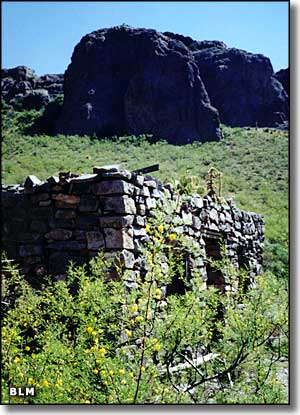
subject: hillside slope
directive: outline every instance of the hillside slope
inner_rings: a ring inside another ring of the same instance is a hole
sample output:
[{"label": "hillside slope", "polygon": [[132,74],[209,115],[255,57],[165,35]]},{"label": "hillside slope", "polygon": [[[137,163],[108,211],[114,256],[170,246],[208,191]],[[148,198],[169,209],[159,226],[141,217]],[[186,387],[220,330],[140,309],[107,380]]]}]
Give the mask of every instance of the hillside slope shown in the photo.
[{"label": "hillside slope", "polygon": [[223,197],[233,197],[240,208],[264,214],[266,223],[265,266],[279,276],[287,276],[288,268],[288,133],[271,129],[247,128],[233,128],[223,127],[224,139],[219,142],[195,143],[182,146],[175,146],[162,141],[153,143],[149,137],[141,136],[131,136],[100,140],[96,137],[59,135],[52,137],[44,135],[29,135],[24,132],[39,115],[37,111],[24,112],[9,111],[5,110],[3,116],[2,170],[3,184],[22,183],[28,174],[35,174],[42,180],[61,171],[70,171],[78,173],[89,172],[94,165],[120,164],[125,168],[131,170],[156,163],[160,163],[160,169],[155,175],[165,181],[173,181],[177,179],[184,183],[189,176],[197,176],[199,183],[199,192],[205,193],[205,176],[212,165],[223,173]]}]

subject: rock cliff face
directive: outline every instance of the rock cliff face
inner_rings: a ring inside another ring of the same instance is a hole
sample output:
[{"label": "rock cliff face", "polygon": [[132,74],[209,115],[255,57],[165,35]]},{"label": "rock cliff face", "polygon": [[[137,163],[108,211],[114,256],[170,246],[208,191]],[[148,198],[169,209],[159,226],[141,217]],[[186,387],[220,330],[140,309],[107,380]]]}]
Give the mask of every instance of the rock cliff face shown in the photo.
[{"label": "rock cliff face", "polygon": [[[58,74],[37,77],[31,69],[24,66],[2,70],[2,98],[15,108],[36,109],[48,106],[40,125],[45,126],[48,133],[81,134],[96,134],[100,137],[129,134],[152,134],[155,138],[164,139],[175,144],[183,144],[191,142],[217,140],[221,139],[220,122],[230,126],[266,126],[275,127],[286,125],[289,117],[289,69],[274,73],[270,60],[265,56],[227,47],[222,41],[197,41],[189,37],[169,32],[162,33],[148,29],[135,29],[125,25],[96,31],[83,37],[74,50],[71,62],[64,75]],[[64,93],[64,105],[51,101],[54,96]]]},{"label": "rock cliff face", "polygon": [[290,83],[290,79],[289,68],[285,69],[282,69],[275,73],[273,76],[281,83],[284,88],[284,89],[288,96],[289,95]]},{"label": "rock cliff face", "polygon": [[42,107],[47,105],[50,101],[52,96],[63,93],[63,74],[46,75],[39,77],[35,74],[33,70],[25,66],[20,66],[10,69],[2,69],[1,78],[2,76],[2,87],[1,96],[7,104],[11,105],[16,108],[20,106],[25,109],[35,109],[39,110]]},{"label": "rock cliff face", "polygon": [[200,77],[198,68],[191,52],[184,43],[154,30],[136,29],[124,26],[97,31],[85,36],[75,48],[71,63],[66,71],[64,88],[65,98],[62,114],[57,124],[56,131],[68,134],[87,134],[96,133],[100,136],[108,136],[114,134],[135,134],[148,133],[176,144],[188,143],[194,140],[204,141],[221,139],[218,111],[210,105],[210,101]]},{"label": "rock cliff face", "polygon": [[245,51],[237,49],[218,46],[212,45],[201,50],[197,50],[193,53],[199,69],[201,77],[204,83],[212,104],[218,109],[221,121],[225,124],[232,126],[275,126],[284,122],[288,117],[288,97],[281,84],[273,76],[273,69],[270,60],[266,57],[262,55],[249,53]]}]

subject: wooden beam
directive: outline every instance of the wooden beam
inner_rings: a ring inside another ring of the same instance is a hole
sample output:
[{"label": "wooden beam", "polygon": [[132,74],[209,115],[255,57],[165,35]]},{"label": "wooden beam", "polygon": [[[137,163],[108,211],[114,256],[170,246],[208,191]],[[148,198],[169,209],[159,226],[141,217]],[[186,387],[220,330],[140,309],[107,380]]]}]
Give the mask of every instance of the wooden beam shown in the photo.
[{"label": "wooden beam", "polygon": [[152,172],[160,170],[159,169],[159,164],[154,164],[156,165],[152,165],[147,167],[142,168],[132,171],[134,173],[143,173],[143,174]]}]

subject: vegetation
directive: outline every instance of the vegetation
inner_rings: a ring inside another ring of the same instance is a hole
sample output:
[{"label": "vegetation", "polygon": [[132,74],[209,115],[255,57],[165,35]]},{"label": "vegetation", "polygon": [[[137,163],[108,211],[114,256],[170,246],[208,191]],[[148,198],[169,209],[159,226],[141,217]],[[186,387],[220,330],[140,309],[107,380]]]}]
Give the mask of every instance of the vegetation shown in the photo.
[{"label": "vegetation", "polygon": [[[178,237],[160,223],[161,215],[158,221],[152,220],[146,228],[150,238],[143,254],[150,270],[144,279],[139,278],[134,288],[128,290],[125,283],[129,273],[119,270],[119,281],[107,279],[110,265],[100,254],[85,267],[69,268],[66,281],[50,281],[40,290],[33,289],[10,264],[5,270],[10,274],[3,280],[4,314],[2,337],[2,380],[3,402],[28,403],[147,403],[287,403],[286,385],[280,374],[288,353],[287,292],[285,285],[270,274],[261,275],[257,280],[258,287],[244,293],[242,289],[222,294],[215,288],[204,290],[201,274],[188,281],[185,277],[184,256],[175,255],[170,242]],[[9,385],[35,385],[36,397],[8,398]],[[186,292],[180,295],[165,295],[165,289],[175,276],[184,281]],[[227,259],[214,264],[221,269],[230,269],[231,278],[237,278],[237,274]],[[161,255],[167,256],[167,267],[161,267]],[[182,235],[179,244],[182,254],[186,243]]]},{"label": "vegetation", "polygon": [[231,128],[223,127],[224,139],[219,142],[195,143],[182,146],[171,145],[164,141],[153,143],[148,136],[130,136],[99,140],[96,136],[65,136],[29,135],[25,133],[40,116],[39,112],[33,110],[20,112],[10,111],[4,107],[3,119],[2,172],[3,182],[7,184],[22,183],[29,174],[36,174],[41,180],[64,171],[83,173],[91,172],[94,165],[119,164],[125,168],[132,170],[156,163],[160,163],[160,171],[154,174],[165,181],[176,180],[185,185],[197,184],[197,191],[206,192],[206,175],[211,166],[222,172],[222,194],[235,199],[239,208],[264,214],[266,224],[265,266],[277,276],[287,278],[288,271],[288,132],[265,129]]},{"label": "vegetation", "polygon": [[[3,107],[2,175],[5,183],[23,182],[28,174],[35,174],[42,180],[60,171],[89,172],[94,165],[119,164],[130,170],[158,162],[161,166],[157,176],[166,181],[173,180],[178,189],[206,191],[206,173],[212,167],[222,173],[222,195],[236,199],[238,207],[264,214],[266,223],[265,273],[257,279],[257,289],[250,288],[245,294],[242,289],[222,295],[215,289],[204,290],[200,274],[191,282],[185,280],[183,256],[174,256],[169,242],[180,237],[171,234],[161,213],[151,220],[146,228],[150,238],[143,254],[149,268],[147,278],[138,280],[135,289],[127,290],[124,282],[129,276],[119,268],[119,281],[108,281],[110,265],[101,255],[82,268],[70,266],[66,281],[55,282],[49,279],[41,290],[33,289],[11,263],[4,260],[5,267],[2,285],[3,326],[2,335],[2,402],[29,403],[282,403],[288,402],[286,382],[281,375],[286,365],[288,349],[288,135],[284,132],[267,129],[223,128],[224,138],[221,142],[175,146],[162,141],[154,143],[148,136],[131,136],[100,140],[96,137],[28,135],[30,128],[41,115],[37,111],[15,112]],[[8,386],[34,385],[38,393],[35,398],[8,398]],[[182,294],[165,296],[164,288],[175,277],[184,280],[188,289]],[[229,270],[231,277],[238,278],[235,271],[226,259],[214,263],[215,267]],[[162,269],[160,258],[163,251],[168,260],[168,268]],[[186,247],[186,240],[180,239],[181,253]],[[204,354],[209,360],[203,361]]]}]

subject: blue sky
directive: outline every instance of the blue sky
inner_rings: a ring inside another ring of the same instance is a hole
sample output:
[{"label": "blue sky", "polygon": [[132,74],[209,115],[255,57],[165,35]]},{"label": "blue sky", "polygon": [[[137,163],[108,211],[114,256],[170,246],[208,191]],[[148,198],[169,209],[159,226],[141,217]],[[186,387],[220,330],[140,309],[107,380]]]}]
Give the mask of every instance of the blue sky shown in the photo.
[{"label": "blue sky", "polygon": [[222,40],[229,46],[243,49],[255,53],[261,53],[270,58],[275,71],[288,66],[288,1],[276,2],[269,1],[261,2],[246,2],[242,1],[234,2],[182,2],[71,2],[24,2],[2,1],[2,68],[8,68],[20,65],[32,67],[39,76],[48,73],[63,73],[68,66],[74,47],[84,35],[98,29],[118,25],[125,23],[132,26],[152,28],[162,31],[171,31],[190,36],[198,40]]}]

